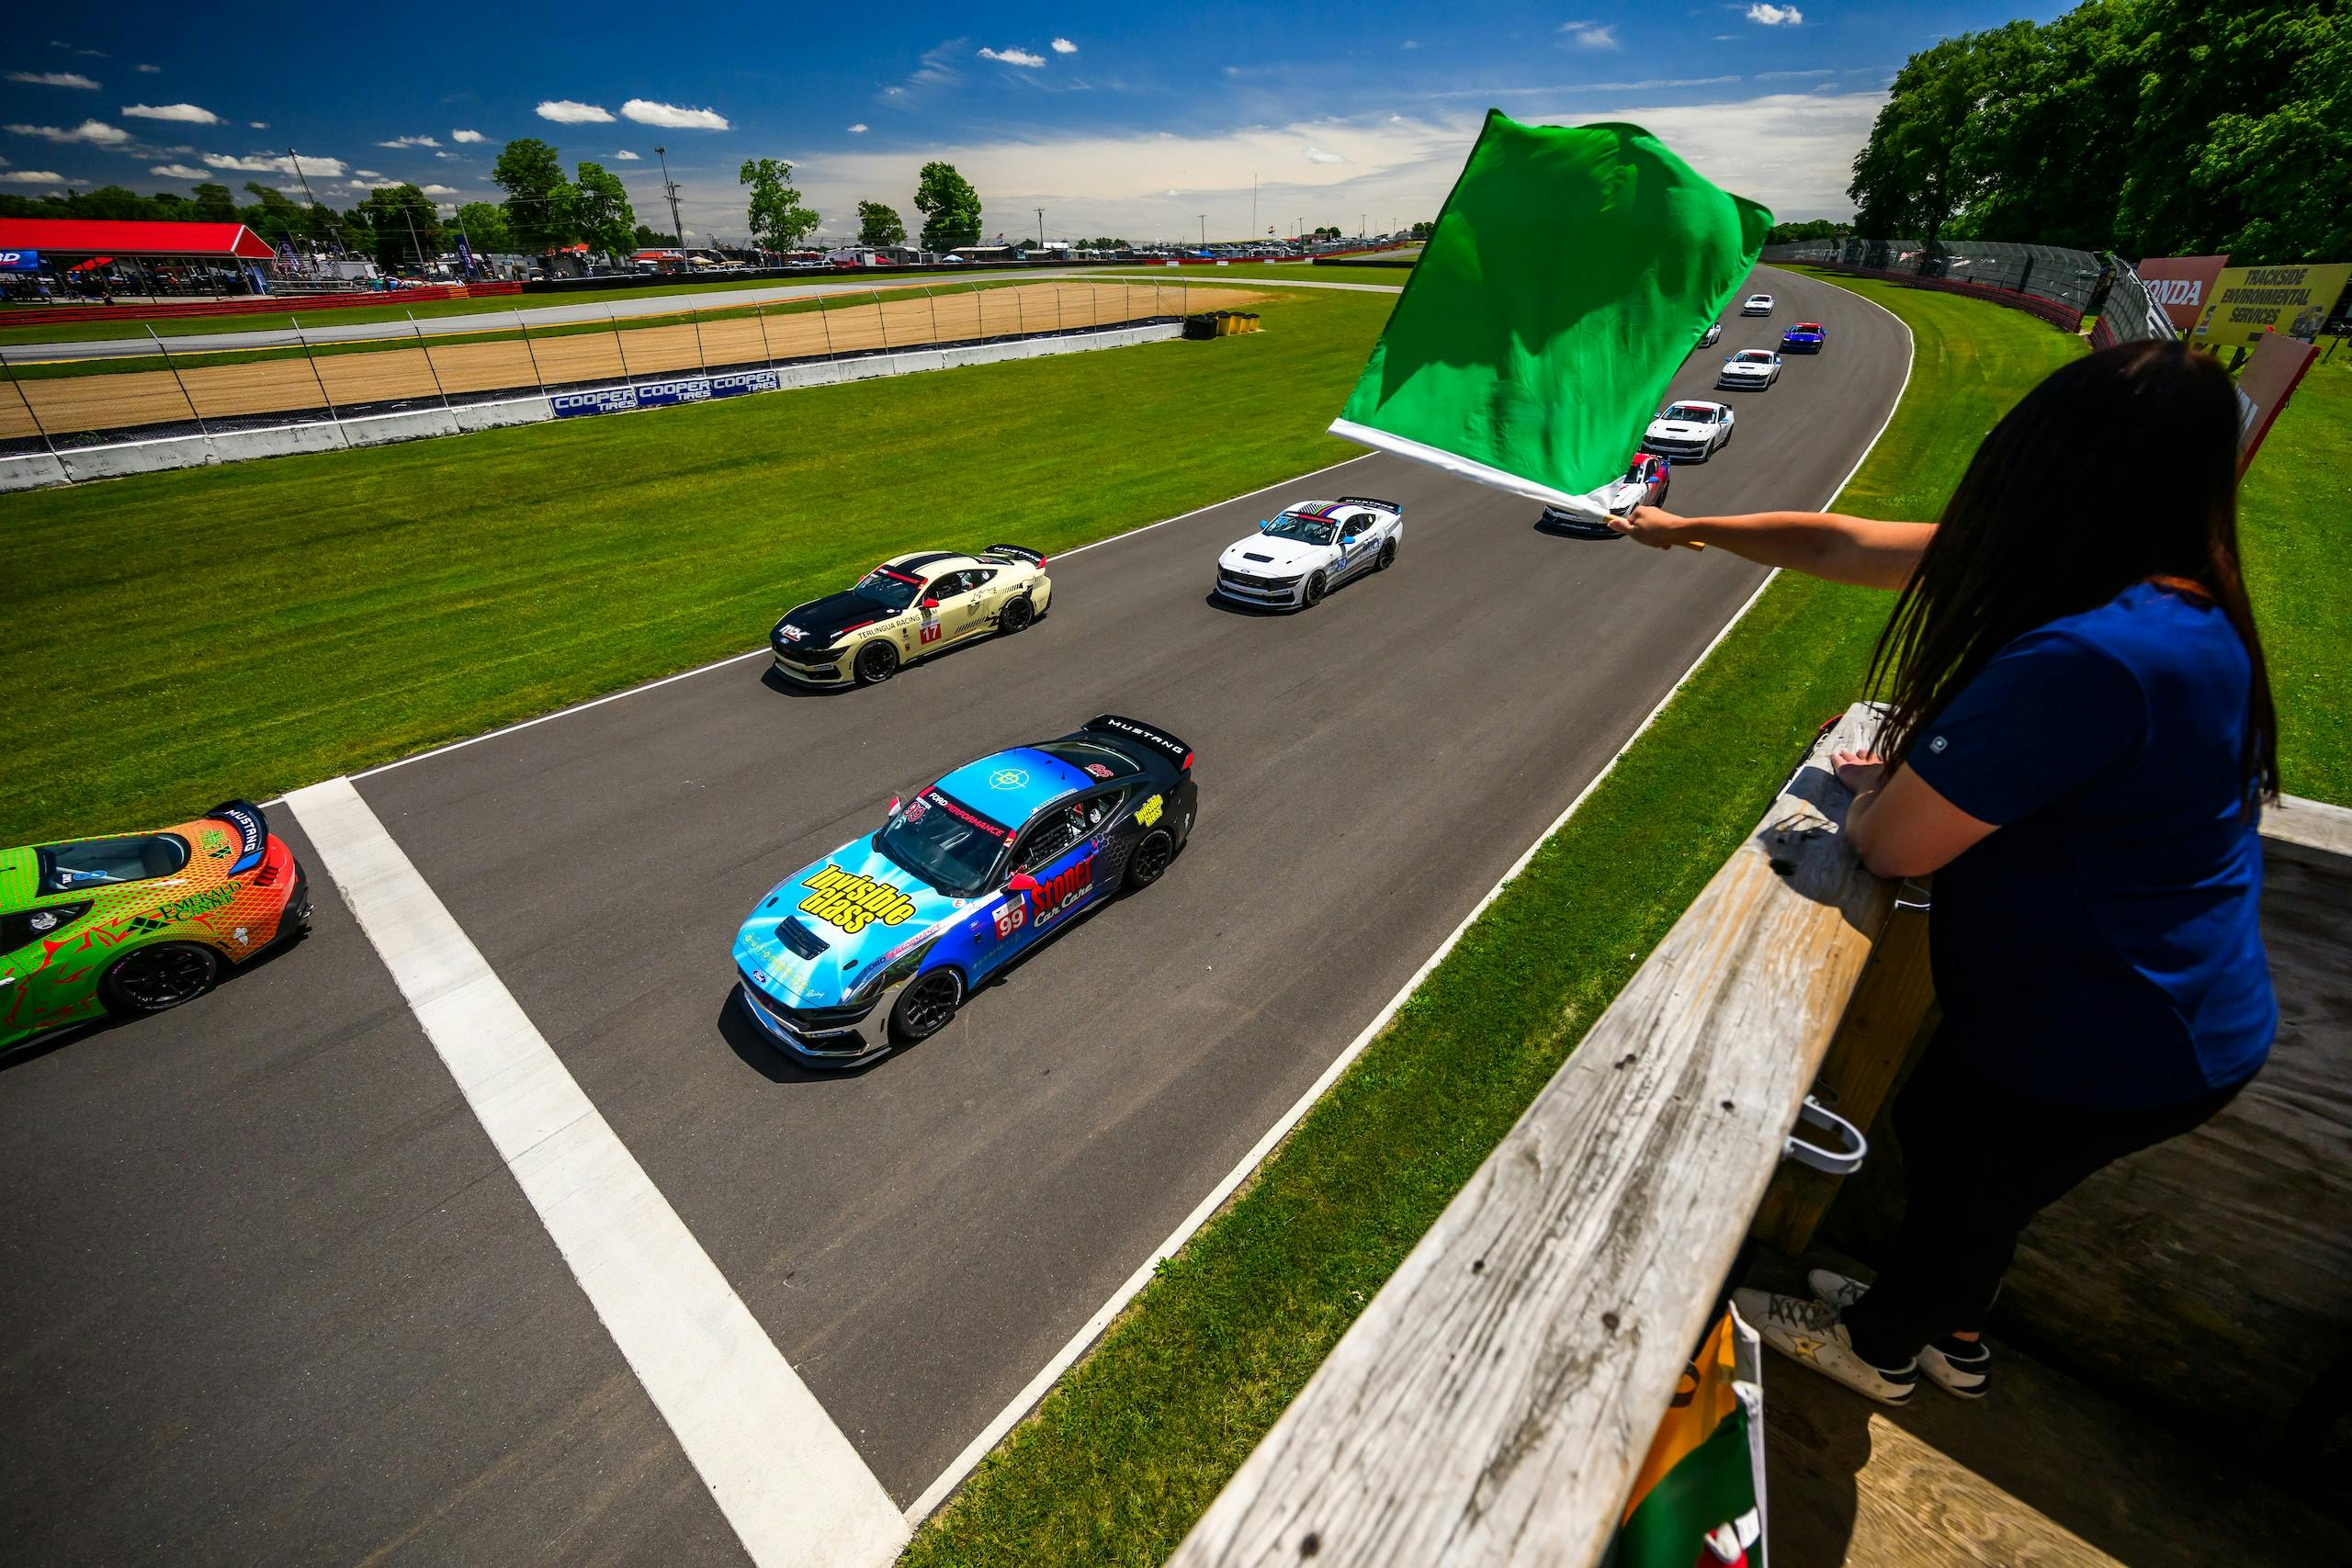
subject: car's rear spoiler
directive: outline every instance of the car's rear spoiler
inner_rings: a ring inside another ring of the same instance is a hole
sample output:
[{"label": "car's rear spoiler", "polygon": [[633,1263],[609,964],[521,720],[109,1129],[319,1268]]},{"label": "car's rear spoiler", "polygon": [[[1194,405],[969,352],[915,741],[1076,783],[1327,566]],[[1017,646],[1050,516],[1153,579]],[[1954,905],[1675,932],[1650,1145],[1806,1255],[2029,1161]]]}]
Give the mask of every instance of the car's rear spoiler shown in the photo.
[{"label": "car's rear spoiler", "polygon": [[239,853],[226,874],[234,876],[252,870],[260,864],[266,854],[268,839],[266,821],[261,808],[248,802],[238,800],[222,803],[205,814],[205,819],[221,821],[232,827],[239,836]]},{"label": "car's rear spoiler", "polygon": [[1165,731],[1138,720],[1116,715],[1102,715],[1083,725],[1080,732],[1119,737],[1136,741],[1161,754],[1181,772],[1188,772],[1193,762],[1193,750],[1187,744]]},{"label": "car's rear spoiler", "polygon": [[1401,515],[1404,509],[1401,503],[1392,501],[1367,497],[1341,496],[1335,504],[1344,505],[1361,505],[1380,508]]},{"label": "car's rear spoiler", "polygon": [[1047,559],[1046,555],[1027,547],[1006,544],[996,544],[989,547],[982,552],[982,556],[991,556],[1020,560],[1037,567],[1044,567]]}]

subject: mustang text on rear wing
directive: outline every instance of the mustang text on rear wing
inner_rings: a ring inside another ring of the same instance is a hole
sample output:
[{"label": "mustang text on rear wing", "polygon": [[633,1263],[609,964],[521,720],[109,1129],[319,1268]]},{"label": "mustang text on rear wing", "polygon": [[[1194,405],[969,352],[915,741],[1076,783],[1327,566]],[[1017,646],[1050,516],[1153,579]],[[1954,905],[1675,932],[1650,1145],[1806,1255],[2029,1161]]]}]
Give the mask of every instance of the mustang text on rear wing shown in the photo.
[{"label": "mustang text on rear wing", "polygon": [[1117,735],[1139,741],[1165,754],[1170,761],[1181,770],[1188,770],[1192,762],[1192,748],[1169,733],[1137,720],[1115,715],[1102,715],[1082,726],[1081,732]]}]

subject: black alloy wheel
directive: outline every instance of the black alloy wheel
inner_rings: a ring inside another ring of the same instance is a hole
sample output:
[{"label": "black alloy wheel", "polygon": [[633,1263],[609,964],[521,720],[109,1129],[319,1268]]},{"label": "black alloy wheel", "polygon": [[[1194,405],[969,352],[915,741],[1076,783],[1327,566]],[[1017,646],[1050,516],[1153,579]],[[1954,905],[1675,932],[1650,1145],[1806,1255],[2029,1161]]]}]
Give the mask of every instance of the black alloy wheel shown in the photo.
[{"label": "black alloy wheel", "polygon": [[1000,629],[1006,634],[1015,634],[1024,629],[1032,623],[1034,613],[1030,601],[1024,596],[1013,600],[1005,605],[1000,615]]},{"label": "black alloy wheel", "polygon": [[101,996],[109,1010],[120,1015],[132,1016],[162,1012],[195,998],[211,987],[220,971],[220,957],[212,949],[195,943],[172,942],[141,948],[120,959],[107,970],[101,984]]},{"label": "black alloy wheel", "polygon": [[1129,889],[1139,889],[1152,885],[1165,873],[1175,853],[1174,840],[1167,830],[1154,828],[1138,842],[1130,859],[1125,880]]},{"label": "black alloy wheel", "polygon": [[896,648],[887,640],[877,638],[865,644],[854,657],[853,667],[856,681],[862,684],[876,684],[888,681],[897,672],[900,661]]},{"label": "black alloy wheel", "polygon": [[964,990],[960,976],[954,969],[941,968],[918,976],[902,990],[889,1018],[890,1033],[902,1044],[911,1044],[931,1037],[944,1028],[960,1007]]},{"label": "black alloy wheel", "polygon": [[1394,564],[1397,555],[1397,546],[1393,538],[1385,542],[1376,562],[1375,570],[1385,570]]},{"label": "black alloy wheel", "polygon": [[1318,570],[1308,577],[1303,590],[1301,606],[1306,607],[1318,604],[1325,596],[1328,585],[1326,574]]}]

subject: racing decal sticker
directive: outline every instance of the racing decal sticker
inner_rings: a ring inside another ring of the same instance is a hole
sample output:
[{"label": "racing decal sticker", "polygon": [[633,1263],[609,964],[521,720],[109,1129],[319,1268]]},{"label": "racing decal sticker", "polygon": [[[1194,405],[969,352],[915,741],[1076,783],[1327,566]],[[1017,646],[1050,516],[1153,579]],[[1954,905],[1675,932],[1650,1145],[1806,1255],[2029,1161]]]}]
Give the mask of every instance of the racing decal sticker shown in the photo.
[{"label": "racing decal sticker", "polygon": [[876,920],[891,927],[902,923],[916,911],[914,902],[892,886],[828,863],[820,872],[805,880],[803,886],[813,890],[797,905],[798,910],[850,934],[856,934]]},{"label": "racing decal sticker", "polygon": [[807,635],[804,630],[796,625],[786,623],[780,627],[779,634],[785,640],[795,642],[802,640]]},{"label": "racing decal sticker", "polygon": [[1155,795],[1143,803],[1136,811],[1136,821],[1148,828],[1157,823],[1163,812],[1163,796]]},{"label": "racing decal sticker", "polygon": [[938,641],[942,635],[942,625],[936,620],[925,621],[921,626],[919,636],[921,643],[927,644]]},{"label": "racing decal sticker", "polygon": [[1114,772],[1109,766],[1100,762],[1090,762],[1085,765],[1085,771],[1096,778],[1109,780],[1114,776]]},{"label": "racing decal sticker", "polygon": [[1084,898],[1092,889],[1093,859],[1090,856],[1054,876],[1041,881],[1036,891],[1026,896],[1035,916],[1033,923],[1041,928]]},{"label": "racing decal sticker", "polygon": [[[921,806],[938,807],[965,823],[1000,840],[1009,836],[1010,829],[965,808],[950,798],[935,790],[925,792],[915,804]],[[913,819],[913,807],[910,807],[908,814]]]},{"label": "racing decal sticker", "polygon": [[1013,767],[998,769],[990,777],[990,786],[994,789],[1007,791],[1018,790],[1025,786],[1029,781],[1029,776],[1024,770]]},{"label": "racing decal sticker", "polygon": [[1008,898],[999,905],[994,913],[995,932],[999,941],[1007,940],[1027,924],[1027,908],[1024,901],[1017,898]]}]

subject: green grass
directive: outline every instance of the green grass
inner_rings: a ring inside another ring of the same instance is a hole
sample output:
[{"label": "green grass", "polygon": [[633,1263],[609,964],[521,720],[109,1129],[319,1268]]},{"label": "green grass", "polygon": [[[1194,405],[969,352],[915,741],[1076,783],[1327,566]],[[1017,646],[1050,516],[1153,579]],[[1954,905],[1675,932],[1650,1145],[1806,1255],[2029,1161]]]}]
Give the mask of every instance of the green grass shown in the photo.
[{"label": "green grass", "polygon": [[[1782,576],[1565,828],[1554,836],[1243,1192],[1172,1259],[1100,1342],[916,1538],[905,1560],[917,1568],[1160,1562],[1359,1312],[1560,1064],[1648,951],[1744,835],[1819,721],[1852,701],[1890,596]],[[1984,429],[2027,388],[2082,346],[2029,317],[1954,297],[1861,283],[1855,291],[1885,302],[1913,324],[1919,362],[1901,411],[1839,504],[1884,516],[1933,516]]]},{"label": "green grass", "polygon": [[257,798],[759,645],[775,614],[916,543],[976,546],[1003,535],[1008,497],[1017,497],[1023,542],[1056,551],[1354,455],[1327,433],[1329,389],[1351,384],[1393,301],[1386,296],[1305,291],[1265,308],[1260,334],[1047,358],[356,451],[220,466],[10,496],[0,536],[0,606],[21,671],[0,761],[0,844],[177,819],[226,795]]},{"label": "green grass", "polygon": [[2313,365],[2256,456],[2241,490],[2241,546],[2279,716],[2281,776],[2289,792],[2352,807],[2352,354],[2339,348],[2332,363]]}]

